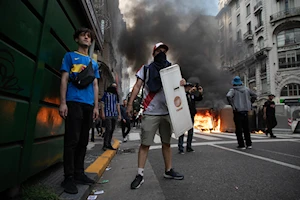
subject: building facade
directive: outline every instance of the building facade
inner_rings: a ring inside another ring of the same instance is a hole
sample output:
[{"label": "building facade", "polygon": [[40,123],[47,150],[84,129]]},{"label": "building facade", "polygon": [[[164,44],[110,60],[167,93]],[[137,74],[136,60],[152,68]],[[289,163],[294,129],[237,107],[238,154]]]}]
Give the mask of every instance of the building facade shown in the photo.
[{"label": "building facade", "polygon": [[118,50],[118,41],[119,35],[121,31],[126,25],[120,12],[119,7],[119,1],[99,0],[93,0],[93,3],[100,26],[101,32],[104,36],[103,49],[98,52],[98,61],[101,67],[101,73],[104,75],[100,79],[100,96],[102,96],[105,90],[112,82],[116,82],[118,86],[118,91],[121,98],[125,90],[126,93],[128,83],[129,79],[128,78],[127,68],[125,64],[125,61],[121,55]]},{"label": "building facade", "polygon": [[239,75],[242,79],[245,85],[256,91],[259,97],[257,105],[260,109],[270,93],[275,94],[275,100],[282,115],[285,115],[295,121],[300,121],[300,48],[300,1],[294,0],[219,0],[219,12],[216,18],[219,20],[219,31],[220,57],[222,69],[230,71],[233,75]]}]

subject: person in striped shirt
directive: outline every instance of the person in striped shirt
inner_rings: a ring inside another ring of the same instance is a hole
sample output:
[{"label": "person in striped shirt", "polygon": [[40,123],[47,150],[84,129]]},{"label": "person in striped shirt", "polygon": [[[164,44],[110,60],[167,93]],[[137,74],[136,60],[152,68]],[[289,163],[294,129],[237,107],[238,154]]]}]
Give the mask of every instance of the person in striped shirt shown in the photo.
[{"label": "person in striped shirt", "polygon": [[118,94],[117,91],[117,85],[114,83],[108,87],[101,100],[102,109],[101,116],[104,121],[105,119],[105,128],[104,139],[103,148],[102,148],[104,151],[108,149],[112,150],[116,150],[116,149],[112,147],[111,142],[113,134],[117,121],[120,121],[121,119],[120,107]]}]

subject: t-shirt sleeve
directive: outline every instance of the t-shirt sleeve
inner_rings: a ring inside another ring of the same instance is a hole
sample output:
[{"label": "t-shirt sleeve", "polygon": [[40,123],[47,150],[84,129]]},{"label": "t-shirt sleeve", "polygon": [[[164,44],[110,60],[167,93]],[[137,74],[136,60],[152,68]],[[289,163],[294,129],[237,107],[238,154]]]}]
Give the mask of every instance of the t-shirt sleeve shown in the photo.
[{"label": "t-shirt sleeve", "polygon": [[137,71],[136,76],[136,77],[142,80],[143,81],[145,80],[145,76],[144,78],[145,74],[145,70],[144,72],[145,68],[145,66],[144,65]]},{"label": "t-shirt sleeve", "polygon": [[71,57],[69,53],[66,53],[62,61],[62,63],[60,71],[63,72],[70,72],[72,66]]},{"label": "t-shirt sleeve", "polygon": [[267,107],[268,106],[268,102],[265,102],[264,105],[264,107]]},{"label": "t-shirt sleeve", "polygon": [[94,70],[95,76],[96,78],[100,78],[99,67],[97,63],[95,62],[93,62]]}]

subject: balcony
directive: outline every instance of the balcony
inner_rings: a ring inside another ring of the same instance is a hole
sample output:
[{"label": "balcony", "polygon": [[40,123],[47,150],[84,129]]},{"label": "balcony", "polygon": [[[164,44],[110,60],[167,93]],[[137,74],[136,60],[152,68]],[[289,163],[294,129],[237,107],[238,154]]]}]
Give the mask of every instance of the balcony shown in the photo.
[{"label": "balcony", "polygon": [[291,17],[300,15],[300,7],[293,7],[295,8],[291,8],[277,13],[270,16],[270,23],[273,23],[279,20]]},{"label": "balcony", "polygon": [[262,10],[263,6],[262,1],[259,1],[254,7],[254,14],[261,10]]},{"label": "balcony", "polygon": [[258,23],[255,27],[255,32],[257,33],[261,30],[262,30],[264,26],[262,21]]},{"label": "balcony", "polygon": [[244,35],[244,40],[252,40],[253,39],[253,35],[252,30],[248,30]]}]

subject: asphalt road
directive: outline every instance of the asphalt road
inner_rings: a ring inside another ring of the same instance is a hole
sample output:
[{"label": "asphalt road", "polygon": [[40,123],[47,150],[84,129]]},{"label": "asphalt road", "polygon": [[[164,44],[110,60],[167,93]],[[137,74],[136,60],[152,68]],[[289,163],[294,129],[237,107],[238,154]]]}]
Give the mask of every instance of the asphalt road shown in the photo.
[{"label": "asphalt road", "polygon": [[[153,199],[177,200],[220,199],[226,199],[284,200],[300,200],[300,135],[281,135],[276,139],[270,139],[263,135],[253,135],[253,149],[241,150],[236,150],[236,144],[235,135],[230,133],[218,134],[205,134],[199,133],[195,136],[193,141],[195,152],[182,155],[177,153],[177,140],[172,138],[173,164],[175,170],[185,175],[185,179],[181,181],[175,180],[167,180],[163,178],[164,166],[160,146],[160,141],[156,138],[155,143],[150,151],[145,171],[145,183],[137,190],[130,190],[130,184],[136,175],[137,149],[139,144],[138,139],[138,130],[133,130],[129,137],[130,141],[121,145],[121,150],[135,149],[135,153],[123,153],[116,155],[111,164],[111,169],[104,174],[100,181],[107,179],[110,183],[102,184],[98,184],[95,189],[100,190],[104,190],[104,194],[98,199],[120,199],[124,200],[129,199],[133,200],[138,199],[148,200]],[[117,133],[115,137],[120,137]]]}]

